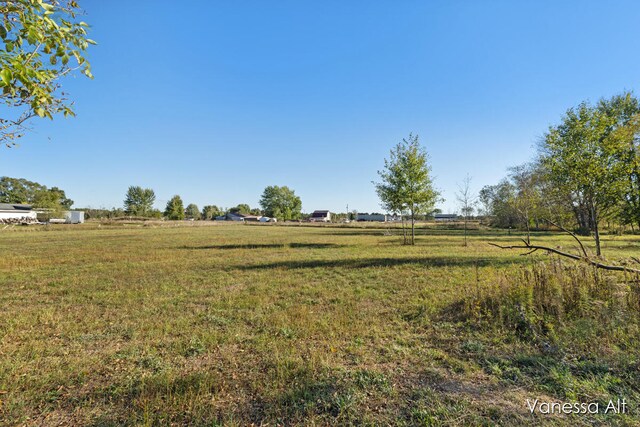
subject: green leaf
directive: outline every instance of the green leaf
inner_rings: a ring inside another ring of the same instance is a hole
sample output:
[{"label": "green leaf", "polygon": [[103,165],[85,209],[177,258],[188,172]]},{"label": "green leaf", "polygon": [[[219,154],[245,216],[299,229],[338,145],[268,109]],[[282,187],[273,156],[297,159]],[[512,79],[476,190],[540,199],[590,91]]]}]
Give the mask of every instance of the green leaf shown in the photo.
[{"label": "green leaf", "polygon": [[35,112],[38,116],[42,118],[45,117],[45,110],[42,108],[37,108],[36,107]]},{"label": "green leaf", "polygon": [[63,55],[65,56],[62,56],[61,60],[63,65],[66,65],[67,64],[69,60],[69,56],[67,55]]},{"label": "green leaf", "polygon": [[3,39],[5,39],[7,35],[7,31],[5,27],[2,25],[0,25],[0,37]]},{"label": "green leaf", "polygon": [[8,85],[11,83],[12,79],[12,74],[11,70],[7,69],[2,69],[4,70],[0,71],[0,77],[5,84]]}]

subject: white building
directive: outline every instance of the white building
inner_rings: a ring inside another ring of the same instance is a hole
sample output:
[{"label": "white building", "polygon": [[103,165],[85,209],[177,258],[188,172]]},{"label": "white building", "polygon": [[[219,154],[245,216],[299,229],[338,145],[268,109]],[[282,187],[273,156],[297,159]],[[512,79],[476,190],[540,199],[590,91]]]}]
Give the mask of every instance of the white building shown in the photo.
[{"label": "white building", "polygon": [[7,222],[15,223],[24,222],[26,223],[31,222],[37,222],[37,217],[36,212],[32,210],[32,205],[0,203],[0,223]]},{"label": "white building", "polygon": [[330,222],[331,220],[331,215],[329,211],[327,210],[317,210],[315,211],[314,211],[309,219],[310,222]]}]

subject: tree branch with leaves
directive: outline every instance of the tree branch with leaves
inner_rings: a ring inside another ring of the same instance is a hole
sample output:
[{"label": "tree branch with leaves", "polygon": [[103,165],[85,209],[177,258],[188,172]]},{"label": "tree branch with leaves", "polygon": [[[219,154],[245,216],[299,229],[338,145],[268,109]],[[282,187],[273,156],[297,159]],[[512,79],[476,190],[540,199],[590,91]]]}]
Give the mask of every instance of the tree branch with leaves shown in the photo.
[{"label": "tree branch with leaves", "polygon": [[88,77],[93,78],[90,65],[86,58],[86,52],[89,45],[97,43],[87,37],[89,25],[78,18],[82,12],[75,0],[14,0],[2,2],[0,6],[0,35],[3,45],[0,55],[0,88],[2,101],[7,108],[0,118],[0,144],[12,148],[28,129],[27,123],[34,117],[53,119],[55,114],[62,114],[66,117],[75,115],[72,106],[72,102],[67,99],[59,80],[63,77],[77,71]]}]

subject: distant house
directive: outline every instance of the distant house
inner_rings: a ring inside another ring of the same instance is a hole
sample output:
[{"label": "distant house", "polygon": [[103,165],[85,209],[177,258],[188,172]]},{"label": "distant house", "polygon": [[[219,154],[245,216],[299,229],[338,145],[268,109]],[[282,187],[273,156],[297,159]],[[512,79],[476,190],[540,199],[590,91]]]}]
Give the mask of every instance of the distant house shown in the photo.
[{"label": "distant house", "polygon": [[244,222],[245,220],[245,215],[237,213],[233,213],[229,212],[224,215],[218,216],[214,219],[217,221],[233,221]]},{"label": "distant house", "polygon": [[356,216],[356,221],[360,221],[360,222],[364,221],[385,222],[390,220],[389,215],[374,213],[370,214],[366,213],[358,213]]},{"label": "distant house", "polygon": [[14,204],[0,203],[0,223],[22,223],[37,222],[36,212],[32,210],[32,206],[23,204]]},{"label": "distant house", "polygon": [[433,219],[437,222],[457,221],[458,217],[456,214],[435,214]]},{"label": "distant house", "polygon": [[331,220],[331,216],[330,211],[326,210],[317,210],[312,213],[310,218],[309,219],[310,222],[330,222]]}]

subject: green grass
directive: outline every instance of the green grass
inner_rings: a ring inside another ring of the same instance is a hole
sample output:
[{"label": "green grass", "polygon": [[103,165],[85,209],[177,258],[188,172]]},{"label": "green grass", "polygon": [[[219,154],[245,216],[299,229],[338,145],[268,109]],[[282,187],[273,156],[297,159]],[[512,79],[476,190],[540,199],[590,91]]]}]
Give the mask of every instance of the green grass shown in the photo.
[{"label": "green grass", "polygon": [[[221,225],[164,227],[138,225],[105,226],[89,225],[16,229],[0,232],[0,425],[230,425],[265,424],[308,425],[347,424],[370,425],[640,425],[640,337],[632,290],[614,291],[624,276],[601,276],[601,282],[567,264],[547,278],[554,283],[542,287],[524,271],[546,270],[531,263],[549,259],[546,255],[523,256],[486,245],[488,241],[509,242],[518,238],[494,231],[473,230],[468,247],[462,247],[460,230],[420,228],[416,247],[402,246],[399,235],[388,235],[386,228]],[[525,399],[603,401],[624,396],[631,405],[628,416],[560,416],[529,415]],[[618,260],[639,253],[639,237],[609,237],[604,240],[604,253]],[[535,241],[571,249],[572,239],[542,232]],[[573,277],[573,282],[551,280],[558,275]],[[617,298],[627,298],[619,310],[613,310]],[[554,306],[554,295],[569,302]],[[592,291],[599,282],[605,291]],[[522,306],[522,319],[513,309]]]}]

